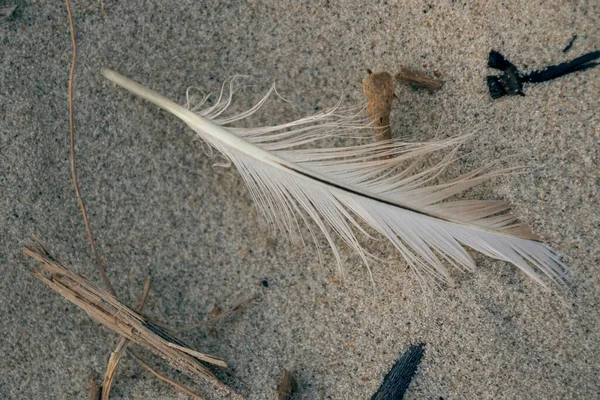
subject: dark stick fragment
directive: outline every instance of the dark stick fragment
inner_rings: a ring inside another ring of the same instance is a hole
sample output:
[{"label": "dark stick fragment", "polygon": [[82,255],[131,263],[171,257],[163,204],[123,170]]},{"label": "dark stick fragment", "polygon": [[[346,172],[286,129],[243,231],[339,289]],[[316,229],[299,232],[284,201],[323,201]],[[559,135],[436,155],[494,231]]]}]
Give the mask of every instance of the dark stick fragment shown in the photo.
[{"label": "dark stick fragment", "polygon": [[425,352],[425,344],[418,343],[411,346],[400,358],[394,365],[385,377],[382,384],[377,391],[371,398],[371,400],[402,400],[413,378],[417,374],[418,367]]},{"label": "dark stick fragment", "polygon": [[575,34],[568,44],[562,51],[564,53],[565,53],[571,49],[574,43],[578,36],[576,35]]},{"label": "dark stick fragment", "polygon": [[600,51],[592,52],[579,57],[571,61],[552,66],[527,74],[522,73],[499,52],[493,50],[489,52],[488,63],[488,67],[502,71],[499,76],[487,76],[487,85],[492,99],[497,99],[506,95],[519,95],[524,96],[523,89],[523,83],[538,83],[548,81],[572,73],[589,69],[600,64],[597,62],[592,62],[600,57]]},{"label": "dark stick fragment", "polygon": [[293,395],[297,390],[297,383],[289,372],[284,368],[282,374],[280,378],[280,382],[278,388],[278,400],[290,400],[293,396]]},{"label": "dark stick fragment", "polygon": [[533,72],[522,77],[522,82],[533,83],[544,82],[550,80],[575,72],[584,70],[595,67],[599,63],[590,62],[600,58],[600,51],[595,51],[576,58],[571,61],[559,64],[555,66],[549,66],[542,70]]}]

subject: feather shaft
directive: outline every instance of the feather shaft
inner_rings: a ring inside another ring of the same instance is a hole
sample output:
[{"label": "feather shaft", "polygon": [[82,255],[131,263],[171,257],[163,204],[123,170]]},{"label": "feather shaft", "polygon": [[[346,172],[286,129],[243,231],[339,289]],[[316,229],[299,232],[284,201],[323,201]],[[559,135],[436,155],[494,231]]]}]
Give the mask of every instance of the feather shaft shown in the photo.
[{"label": "feather shaft", "polygon": [[107,69],[102,69],[102,74],[108,79],[127,90],[173,114],[195,130],[199,130],[219,141],[259,161],[286,172],[293,174],[296,178],[319,182],[353,194],[359,195],[373,200],[430,217],[445,220],[449,222],[461,224],[462,222],[440,214],[434,213],[412,206],[373,195],[365,191],[336,182],[318,173],[302,168],[283,159],[237,136],[226,129],[196,114],[158,93],[114,71]]}]

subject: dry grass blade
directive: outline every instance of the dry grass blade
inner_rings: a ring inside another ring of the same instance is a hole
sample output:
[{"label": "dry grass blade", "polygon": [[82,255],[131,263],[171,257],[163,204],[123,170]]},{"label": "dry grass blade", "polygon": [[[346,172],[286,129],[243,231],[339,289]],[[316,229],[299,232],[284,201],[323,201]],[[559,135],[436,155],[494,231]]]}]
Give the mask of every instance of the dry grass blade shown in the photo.
[{"label": "dry grass blade", "polygon": [[[200,379],[211,383],[215,389],[228,394],[238,395],[225,385],[205,366],[201,364],[199,360],[180,350],[169,345],[173,343],[184,346],[185,344],[175,338],[164,328],[154,323],[147,318],[119,302],[114,296],[107,292],[94,286],[81,276],[69,270],[59,261],[55,258],[38,242],[33,245],[24,249],[24,254],[39,262],[43,271],[37,270],[33,273],[35,277],[65,298],[85,311],[91,318],[129,340],[145,348],[169,362],[171,366],[194,379]],[[51,274],[50,278],[46,277],[43,270]]]},{"label": "dry grass blade", "polygon": [[149,274],[144,281],[143,287],[142,294],[137,305],[135,309],[139,312],[142,313],[144,310],[147,303],[147,301],[150,289],[151,281],[151,277]]},{"label": "dry grass blade", "polygon": [[[77,46],[73,18],[69,0],[65,0],[71,34],[72,48],[72,60],[69,74],[68,89],[70,144],[71,176],[90,245],[100,274],[112,298],[107,301],[108,294],[90,285],[80,285],[80,281],[87,283],[83,277],[72,273],[56,260],[39,244],[36,249],[26,248],[24,252],[39,261],[44,269],[52,273],[52,279],[45,278],[40,271],[35,272],[34,276],[58,292],[64,297],[80,307],[94,319],[122,335],[117,346],[110,356],[102,387],[98,387],[93,379],[90,380],[90,399],[109,400],[111,387],[120,361],[131,340],[145,347],[164,358],[177,368],[190,375],[207,379],[220,389],[230,393],[234,393],[219,381],[209,370],[188,356],[185,352],[208,362],[216,361],[218,365],[227,367],[222,361],[179,345],[175,348],[168,349],[170,335],[161,334],[166,330],[158,328],[149,322],[144,327],[144,317],[133,312],[121,322],[116,318],[111,322],[106,318],[114,312],[120,315],[122,308],[131,311],[117,301],[115,291],[107,275],[96,248],[84,201],[77,180],[75,157],[75,136],[73,102],[73,88],[74,74],[77,57]],[[134,355],[137,360],[159,378],[196,398],[202,399],[202,397],[174,381],[159,374]],[[141,313],[145,305],[150,287],[150,276],[145,281],[140,302],[136,308]],[[0,16],[9,17],[17,7],[0,7]],[[103,0],[98,0],[101,8],[101,15],[105,16]],[[104,302],[113,308],[102,308],[97,301]],[[81,296],[80,290],[87,291],[88,296]],[[139,334],[138,340],[132,340],[132,335]],[[130,336],[121,334],[124,329]]]},{"label": "dry grass blade", "polygon": [[108,400],[110,395],[111,390],[113,381],[117,370],[118,365],[122,357],[124,350],[127,348],[128,340],[122,337],[116,349],[111,353],[106,369],[104,380],[102,384],[102,391],[101,400]]},{"label": "dry grass blade", "polygon": [[88,238],[98,269],[107,288],[112,295],[116,295],[113,287],[109,279],[103,266],[97,251],[84,202],[79,188],[76,171],[75,156],[75,137],[73,103],[73,88],[74,74],[77,57],[77,47],[73,19],[71,10],[69,0],[65,0],[68,16],[71,33],[72,47],[72,61],[69,75],[68,90],[69,117],[70,135],[70,149],[71,171],[72,180],[78,201],[82,214]]},{"label": "dry grass blade", "polygon": [[[113,352],[112,352],[108,362],[104,379],[102,386],[103,388],[101,400],[108,400],[109,398],[112,385],[119,363],[124,353],[128,346],[129,341],[125,337],[121,337],[117,346]],[[149,275],[144,282],[143,291],[139,303],[136,308],[136,311],[142,313],[144,309],[148,296],[150,288],[150,284],[151,280]]]},{"label": "dry grass blade", "polygon": [[223,368],[227,368],[227,365],[225,361],[221,359],[207,355],[180,345],[168,342],[168,346],[186,353],[196,358],[206,362]]},{"label": "dry grass blade", "polygon": [[203,397],[192,391],[180,384],[178,382],[163,375],[154,369],[134,354],[134,353],[130,352],[131,355],[136,359],[139,364],[153,374],[157,378],[170,384],[189,395],[195,399],[200,400],[205,400]]}]

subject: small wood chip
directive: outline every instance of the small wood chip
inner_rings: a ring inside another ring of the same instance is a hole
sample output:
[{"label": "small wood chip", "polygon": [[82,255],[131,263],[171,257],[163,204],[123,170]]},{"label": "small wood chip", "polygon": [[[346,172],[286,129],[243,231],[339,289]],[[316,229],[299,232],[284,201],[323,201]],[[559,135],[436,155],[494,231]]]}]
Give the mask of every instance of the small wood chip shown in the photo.
[{"label": "small wood chip", "polygon": [[278,388],[278,400],[290,400],[293,396],[293,394],[297,392],[298,388],[296,382],[289,372],[284,368],[281,375],[280,382]]},{"label": "small wood chip", "polygon": [[428,75],[423,72],[402,67],[396,75],[396,79],[401,83],[406,84],[410,86],[414,89],[423,89],[427,90],[431,92],[435,92],[441,88],[444,82],[442,80],[432,77]]},{"label": "small wood chip", "polygon": [[390,117],[392,102],[396,97],[394,91],[394,82],[392,76],[387,72],[375,73],[371,73],[362,81],[364,94],[367,96],[368,102],[366,113],[373,120],[376,138],[378,141],[391,140]]}]

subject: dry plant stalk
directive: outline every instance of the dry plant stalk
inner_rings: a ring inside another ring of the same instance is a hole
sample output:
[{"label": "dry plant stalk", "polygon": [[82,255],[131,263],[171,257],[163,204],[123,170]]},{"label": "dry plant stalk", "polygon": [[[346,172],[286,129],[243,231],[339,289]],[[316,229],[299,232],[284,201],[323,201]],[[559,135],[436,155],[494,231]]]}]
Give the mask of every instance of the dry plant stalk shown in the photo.
[{"label": "dry plant stalk", "polygon": [[373,120],[376,138],[379,141],[391,140],[390,117],[392,102],[396,97],[394,90],[394,84],[392,76],[388,72],[374,73],[374,74],[369,71],[369,75],[362,81],[363,87],[363,91],[368,100],[366,112],[369,117]]},{"label": "dry plant stalk", "polygon": [[192,391],[180,384],[178,382],[163,375],[154,369],[134,354],[135,353],[129,352],[136,359],[139,364],[153,374],[158,379],[168,383],[189,395],[197,400],[205,400],[203,397]]},{"label": "dry plant stalk", "polygon": [[[121,303],[113,296],[107,292],[94,286],[81,276],[67,269],[62,262],[53,257],[38,241],[35,245],[24,247],[24,253],[38,262],[43,270],[51,274],[50,278],[46,277],[40,270],[33,271],[33,276],[87,313],[93,319],[127,339],[143,347],[164,359],[173,367],[194,379],[200,379],[210,382],[214,388],[224,393],[238,395],[225,385],[205,366],[196,358],[171,345],[185,346],[183,342],[173,337],[169,331]],[[214,357],[204,355],[206,360],[214,360],[219,366],[227,366],[224,362]]]},{"label": "dry plant stalk", "polygon": [[[113,380],[117,370],[120,361],[124,353],[128,346],[129,342],[125,337],[121,337],[117,346],[113,352],[112,352],[108,362],[102,387],[102,396],[101,400],[108,400],[109,398]],[[145,280],[141,297],[139,303],[136,307],[136,311],[142,313],[145,307],[149,292],[151,280],[149,275]]]},{"label": "dry plant stalk", "polygon": [[[65,0],[71,34],[72,48],[72,60],[69,75],[68,92],[70,142],[71,176],[82,215],[88,238],[98,269],[104,282],[110,293],[116,299],[116,294],[103,266],[96,248],[84,201],[80,191],[77,179],[75,159],[75,135],[73,105],[73,88],[74,74],[77,57],[77,46],[74,27],[73,17],[70,6],[69,0]],[[89,400],[108,400],[110,395],[113,380],[116,374],[117,368],[122,357],[129,344],[127,336],[122,336],[116,348],[111,354],[107,367],[102,387],[97,386],[94,378],[90,376],[90,383]],[[162,375],[153,369],[136,355],[132,354],[137,361],[160,379],[169,383],[179,389],[198,399],[202,399],[202,397],[173,380]],[[141,314],[143,310],[150,288],[150,277],[148,276],[144,283],[144,287],[140,302],[136,308]],[[9,18],[17,7],[15,6],[0,8],[0,19],[4,17]],[[212,358],[208,360],[204,356],[205,362],[218,361],[220,366],[226,366],[223,361]],[[98,0],[101,7],[102,18],[105,14],[103,0]],[[57,283],[52,281],[56,278],[53,273],[53,280],[42,280],[46,283]],[[43,253],[49,255],[40,244]],[[203,354],[196,352],[196,356]],[[43,276],[39,273],[38,279]],[[179,349],[187,349],[185,346]],[[94,319],[93,315],[88,312]]]},{"label": "dry plant stalk", "polygon": [[72,48],[72,61],[69,74],[68,89],[69,120],[70,136],[70,150],[71,172],[72,180],[79,206],[81,210],[88,238],[98,269],[105,284],[111,294],[116,296],[116,294],[103,266],[96,248],[85,205],[78,183],[76,170],[75,143],[75,136],[73,102],[73,90],[74,74],[77,57],[77,46],[73,18],[70,6],[69,0],[65,0],[71,34]]},{"label": "dry plant stalk", "polygon": [[110,395],[111,390],[113,381],[116,374],[117,368],[124,352],[128,345],[129,341],[125,338],[121,336],[119,343],[116,348],[111,354],[108,361],[104,378],[102,385],[101,400],[108,400]]},{"label": "dry plant stalk", "polygon": [[432,77],[428,75],[423,72],[403,67],[396,75],[396,78],[399,82],[410,85],[413,89],[424,89],[430,92],[434,92],[440,89],[444,83],[442,80]]}]

